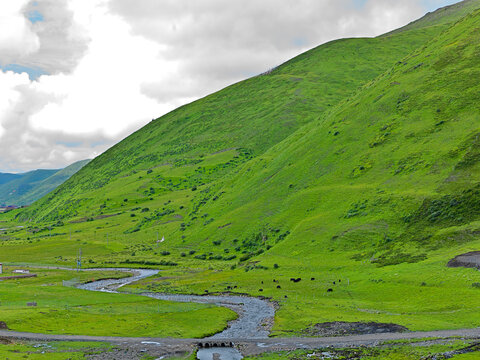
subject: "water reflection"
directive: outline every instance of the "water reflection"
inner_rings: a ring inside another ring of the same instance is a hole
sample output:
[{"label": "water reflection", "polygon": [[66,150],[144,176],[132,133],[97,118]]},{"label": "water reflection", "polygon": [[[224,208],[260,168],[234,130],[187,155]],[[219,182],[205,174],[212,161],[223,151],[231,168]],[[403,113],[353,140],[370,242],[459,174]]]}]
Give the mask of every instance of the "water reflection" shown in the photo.
[{"label": "water reflection", "polygon": [[[197,355],[197,359],[202,360],[240,360],[244,358],[239,351],[234,348],[217,348],[213,347],[215,348],[203,349],[198,350]],[[218,354],[218,355],[214,357],[214,354]]]}]

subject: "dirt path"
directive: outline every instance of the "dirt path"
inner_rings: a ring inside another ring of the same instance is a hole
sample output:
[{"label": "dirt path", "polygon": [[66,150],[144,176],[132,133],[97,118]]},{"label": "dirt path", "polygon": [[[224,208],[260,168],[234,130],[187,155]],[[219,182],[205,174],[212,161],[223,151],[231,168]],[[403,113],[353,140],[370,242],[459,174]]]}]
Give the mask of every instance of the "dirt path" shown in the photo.
[{"label": "dirt path", "polygon": [[[448,330],[439,331],[398,333],[389,333],[319,338],[270,338],[262,339],[234,338],[227,340],[240,348],[244,354],[256,354],[268,351],[275,351],[299,349],[315,349],[328,346],[337,347],[358,346],[362,345],[369,346],[374,346],[386,341],[419,339],[426,338],[450,338],[455,337],[473,339],[480,339],[480,328],[474,329]],[[163,338],[139,338],[71,335],[51,335],[0,330],[0,337],[36,341],[99,341],[128,346],[159,347],[166,351],[176,352],[181,351],[189,351],[200,344],[221,345],[222,339],[185,339]]]}]

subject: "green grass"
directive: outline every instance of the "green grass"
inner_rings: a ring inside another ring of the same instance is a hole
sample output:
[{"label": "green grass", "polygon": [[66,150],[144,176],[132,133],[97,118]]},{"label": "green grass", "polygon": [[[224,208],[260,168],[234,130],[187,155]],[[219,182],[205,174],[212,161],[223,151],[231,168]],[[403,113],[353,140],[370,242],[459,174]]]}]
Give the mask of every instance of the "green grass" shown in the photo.
[{"label": "green grass", "polygon": [[480,357],[480,353],[478,352],[472,352],[474,353],[470,353],[453,356],[451,359],[458,360],[475,360],[479,358]]},{"label": "green grass", "polygon": [[[138,285],[127,287],[131,289],[146,289],[150,291],[188,293],[193,291],[200,294],[207,290],[211,292],[221,292],[226,291],[227,286],[237,286],[235,292],[270,297],[281,305],[276,314],[273,336],[285,336],[304,335],[303,329],[317,323],[332,321],[370,321],[401,324],[412,330],[426,330],[468,328],[477,327],[480,320],[478,300],[479,290],[471,285],[480,281],[480,273],[471,269],[448,269],[442,259],[445,255],[440,253],[425,262],[414,264],[408,264],[379,268],[370,263],[362,264],[352,262],[348,253],[341,257],[337,255],[318,259],[306,256],[303,261],[285,255],[270,257],[261,263],[270,268],[266,270],[258,269],[247,272],[226,270],[219,272],[215,270],[186,274],[172,272],[161,275],[171,277],[167,280],[147,279]],[[302,282],[295,284],[288,280],[292,277],[302,277]],[[279,263],[279,268],[274,271],[272,262]],[[332,288],[334,293],[327,293],[327,288]],[[280,283],[273,283],[273,279],[277,279]]]},{"label": "green grass", "polygon": [[[344,39],[322,45],[296,57],[268,73],[233,85],[221,91],[182,107],[152,122],[92,161],[74,177],[28,210],[22,212],[21,219],[50,220],[110,213],[117,208],[120,194],[132,201],[157,205],[149,199],[163,193],[177,190],[185,185],[189,188],[203,184],[215,184],[220,179],[224,180],[226,173],[236,172],[239,166],[284,140],[306,124],[313,122],[374,78],[391,68],[396,62],[439,34],[464,14],[464,10],[441,15],[433,24],[428,18],[424,19],[414,28],[376,38]],[[208,177],[196,171],[197,166],[202,167],[206,157],[231,148],[240,150],[243,154],[232,164],[232,158],[224,158]],[[476,0],[469,8],[480,6]],[[176,186],[175,180],[180,180],[183,186]],[[151,187],[155,190],[155,194],[147,194]],[[167,179],[172,177],[172,169],[178,179]],[[173,180],[173,185],[168,187],[168,180]],[[158,178],[166,178],[167,184]]]},{"label": "green grass", "polygon": [[92,355],[109,351],[113,347],[110,344],[98,342],[54,342],[38,344],[25,342],[12,342],[14,343],[0,344],[0,358],[7,360],[22,360],[26,359],[35,360],[76,360],[85,359],[87,355]]},{"label": "green grass", "polygon": [[[82,249],[85,267],[131,266],[161,268],[163,278],[148,279],[128,289],[187,293],[222,292],[229,286],[237,286],[235,292],[270,297],[279,303],[272,336],[302,335],[310,325],[328,321],[370,321],[398,323],[412,330],[450,329],[476,327],[480,321],[480,291],[471,284],[480,282],[480,272],[470,269],[447,269],[446,262],[458,254],[480,249],[480,143],[479,73],[480,25],[479,1],[474,1],[433,14],[403,30],[374,39],[348,39],[328,43],[299,56],[268,73],[231,86],[155,120],[88,164],[65,184],[30,207],[1,215],[0,261],[74,266],[77,250]],[[136,301],[144,314],[152,314],[151,300],[131,297],[127,303],[110,308],[111,315],[124,310],[125,321],[132,321]],[[193,331],[182,317],[172,303],[172,318],[164,318],[165,328],[175,336],[185,336]],[[94,305],[77,315],[86,319],[104,315]],[[138,334],[150,319],[135,318]],[[211,324],[213,329],[223,326],[232,313],[224,313],[220,324]],[[218,309],[207,308],[196,313],[199,319]],[[288,280],[292,277],[304,279],[296,285]],[[157,234],[167,240],[156,245]],[[56,329],[63,329],[66,323],[59,320]],[[100,329],[80,329],[94,333]]]},{"label": "green grass", "polygon": [[[82,335],[175,337],[202,337],[223,330],[229,321],[235,318],[236,314],[227,309],[201,304],[187,304],[159,301],[141,296],[93,292],[62,286],[62,280],[73,279],[82,282],[100,278],[123,277],[121,272],[77,272],[56,270],[34,269],[39,277],[24,279],[0,281],[0,319],[6,323],[10,330],[50,334],[75,334]],[[26,306],[30,302],[37,302],[37,307]],[[192,327],[192,322],[198,325]]]}]

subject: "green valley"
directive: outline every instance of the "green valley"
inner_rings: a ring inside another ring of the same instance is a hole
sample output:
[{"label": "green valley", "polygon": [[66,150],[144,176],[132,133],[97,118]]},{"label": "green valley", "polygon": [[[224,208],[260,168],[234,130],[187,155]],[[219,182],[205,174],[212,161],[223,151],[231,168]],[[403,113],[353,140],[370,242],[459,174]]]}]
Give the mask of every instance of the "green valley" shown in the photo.
[{"label": "green valley", "polygon": [[[84,322],[111,321],[120,335],[143,336],[203,337],[221,329],[236,316],[232,311],[210,305],[166,303],[164,313],[158,314],[156,300],[134,295],[146,292],[178,294],[240,294],[271,299],[276,308],[271,337],[322,336],[322,323],[370,322],[399,325],[410,331],[423,331],[477,328],[480,321],[480,274],[477,269],[446,266],[453,257],[480,249],[480,1],[469,0],[435,12],[403,28],[376,38],[344,39],[321,45],[263,74],[238,83],[158,118],[97,157],[57,188],[27,208],[0,214],[0,262],[10,265],[76,266],[78,250],[82,249],[84,268],[159,268],[161,273],[121,288],[130,294],[99,293],[83,295],[81,290],[59,286],[60,279],[72,277],[67,271],[40,270],[45,279],[30,279],[14,290],[13,283],[0,282],[0,317],[12,330],[49,333],[105,334],[96,327],[68,328],[66,318],[75,317]],[[43,316],[24,307],[19,299],[40,290],[39,296],[45,299]],[[367,360],[388,358],[390,349],[368,354]],[[205,323],[204,332],[189,326],[188,318]],[[400,359],[426,355],[420,349],[410,357],[399,355]],[[121,319],[112,320],[112,314],[121,314]],[[48,279],[54,287],[41,286]],[[139,323],[129,328],[123,322]],[[298,358],[281,353],[284,359]],[[46,301],[55,291],[57,298]],[[55,321],[46,319],[55,312]],[[108,302],[107,314],[101,309]],[[458,359],[471,357],[459,354]]]}]

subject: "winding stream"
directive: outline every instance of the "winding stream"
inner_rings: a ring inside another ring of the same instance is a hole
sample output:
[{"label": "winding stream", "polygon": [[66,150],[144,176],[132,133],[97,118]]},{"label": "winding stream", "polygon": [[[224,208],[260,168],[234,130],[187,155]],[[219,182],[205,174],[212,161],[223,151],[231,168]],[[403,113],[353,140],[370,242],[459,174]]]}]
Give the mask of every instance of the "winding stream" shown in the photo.
[{"label": "winding stream", "polygon": [[[180,302],[189,302],[209,304],[226,307],[233,310],[238,314],[238,318],[230,323],[227,329],[210,337],[209,339],[235,339],[242,338],[257,339],[268,338],[269,332],[269,328],[268,324],[272,323],[275,312],[274,307],[267,301],[252,297],[223,295],[219,296],[207,295],[209,296],[185,295],[148,293],[139,294],[141,295],[161,300]],[[123,286],[148,277],[158,274],[159,270],[129,269],[101,269],[104,270],[117,270],[133,273],[132,277],[120,279],[101,280],[85,284],[79,285],[78,288],[93,291],[98,291],[118,293],[118,289]],[[90,269],[93,270],[101,270],[99,269]]]}]

